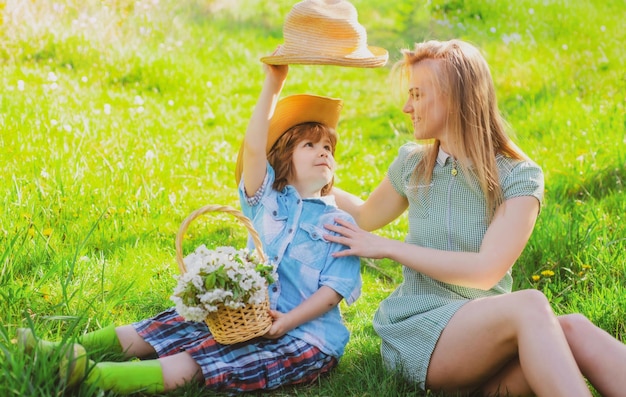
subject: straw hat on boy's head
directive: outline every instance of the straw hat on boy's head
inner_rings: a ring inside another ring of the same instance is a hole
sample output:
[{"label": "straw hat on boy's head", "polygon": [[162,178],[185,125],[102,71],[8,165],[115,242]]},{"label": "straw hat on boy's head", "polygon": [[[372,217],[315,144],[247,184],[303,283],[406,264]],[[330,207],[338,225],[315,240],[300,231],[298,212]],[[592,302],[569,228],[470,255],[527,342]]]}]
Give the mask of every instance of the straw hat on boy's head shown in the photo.
[{"label": "straw hat on boy's head", "polygon": [[384,66],[388,59],[388,53],[384,48],[368,46],[366,30],[358,21],[356,8],[346,0],[304,0],[294,5],[286,17],[283,28],[284,44],[271,56],[261,58],[262,62],[274,65],[296,64],[345,66],[369,68]]},{"label": "straw hat on boy's head", "polygon": [[[304,94],[298,94],[285,97],[278,102],[269,124],[268,138],[266,148],[266,153],[268,153],[276,142],[287,130],[296,125],[308,122],[315,122],[323,124],[336,130],[339,120],[341,110],[344,102],[340,99],[323,96]],[[239,185],[243,168],[243,151],[244,147],[242,143],[238,154],[235,173],[237,185]]]}]

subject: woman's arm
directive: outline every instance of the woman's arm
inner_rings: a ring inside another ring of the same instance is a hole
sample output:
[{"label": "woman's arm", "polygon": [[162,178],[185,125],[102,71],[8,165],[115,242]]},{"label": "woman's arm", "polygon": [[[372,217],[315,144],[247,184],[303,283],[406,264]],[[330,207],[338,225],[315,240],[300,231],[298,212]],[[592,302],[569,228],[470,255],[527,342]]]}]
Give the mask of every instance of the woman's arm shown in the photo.
[{"label": "woman's arm", "polygon": [[286,80],[288,69],[288,65],[276,66],[272,66],[264,64],[263,66],[266,76],[259,98],[255,107],[247,128],[244,139],[243,168],[242,173],[246,195],[249,197],[255,194],[262,184],[266,174],[267,158],[266,149],[268,136],[269,122],[274,112],[278,98]]},{"label": "woman's arm", "polygon": [[534,227],[540,204],[536,198],[529,196],[508,199],[499,207],[483,239],[479,252],[457,252],[432,249],[381,237],[365,231],[354,225],[339,219],[336,221],[342,226],[324,225],[327,229],[337,232],[341,236],[325,235],[326,240],[346,245],[349,249],[335,253],[336,257],[351,255],[373,258],[389,258],[437,280],[451,284],[487,290],[493,287],[513,265],[525,247]]},{"label": "woman's arm", "polygon": [[390,223],[404,212],[408,206],[408,202],[406,198],[397,193],[386,176],[379,185],[365,201],[353,195],[338,188],[333,188],[333,193],[339,208],[349,213],[363,230],[370,231],[378,229]]},{"label": "woman's arm", "polygon": [[327,312],[337,305],[342,299],[341,295],[331,288],[326,286],[322,286],[311,296],[296,307],[287,313],[283,313],[272,310],[271,314],[274,320],[271,329],[263,336],[270,339],[279,338],[289,331],[309,321],[313,320]]}]

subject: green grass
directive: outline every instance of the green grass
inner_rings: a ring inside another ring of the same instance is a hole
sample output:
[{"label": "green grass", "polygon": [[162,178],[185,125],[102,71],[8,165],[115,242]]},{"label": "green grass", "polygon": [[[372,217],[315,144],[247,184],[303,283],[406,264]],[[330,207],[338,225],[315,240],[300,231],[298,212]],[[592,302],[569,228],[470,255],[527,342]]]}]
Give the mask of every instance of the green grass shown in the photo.
[{"label": "green grass", "polygon": [[[113,323],[119,325],[142,319],[168,307],[177,267],[174,258],[174,237],[185,215],[208,203],[239,206],[233,177],[236,154],[261,85],[262,71],[259,60],[282,42],[282,21],[294,2],[250,0],[106,0],[63,0],[55,2],[9,0],[0,2],[0,285],[0,395],[57,396],[60,392],[55,374],[58,357],[27,357],[12,345],[16,327],[33,326],[42,337],[61,340]],[[546,200],[531,241],[513,270],[516,288],[539,288],[551,298],[557,313],[581,312],[619,339],[626,336],[624,184],[626,177],[625,60],[624,1],[593,2],[438,0],[432,2],[353,0],[371,44],[388,48],[392,62],[399,58],[399,50],[423,39],[462,38],[480,46],[491,66],[502,110],[516,133],[517,143],[544,168],[546,179]],[[292,66],[285,94],[308,92],[344,98],[345,105],[340,128],[338,186],[364,197],[378,184],[401,144],[412,139],[388,79],[389,68],[371,69]],[[273,395],[422,396],[426,394],[384,371],[371,321],[376,306],[402,278],[399,267],[387,261],[377,261],[382,272],[363,265],[364,293],[355,305],[342,308],[353,337],[338,369],[315,385],[276,391]],[[238,246],[244,243],[245,229],[230,218],[208,215],[192,224],[186,250],[201,241]],[[408,225],[403,217],[378,232],[401,240]],[[187,387],[171,395],[201,395],[201,388]],[[95,396],[98,392],[82,387],[75,395]]]}]

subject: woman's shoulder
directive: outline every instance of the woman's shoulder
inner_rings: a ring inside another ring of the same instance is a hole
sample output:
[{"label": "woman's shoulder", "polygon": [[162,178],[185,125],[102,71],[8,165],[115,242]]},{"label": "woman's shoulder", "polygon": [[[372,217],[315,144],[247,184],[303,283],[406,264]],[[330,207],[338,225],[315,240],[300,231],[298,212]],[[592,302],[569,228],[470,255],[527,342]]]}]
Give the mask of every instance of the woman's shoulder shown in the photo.
[{"label": "woman's shoulder", "polygon": [[409,155],[414,156],[423,156],[424,151],[426,146],[420,144],[416,142],[407,142],[400,146],[398,150],[398,155],[404,157],[408,157]]},{"label": "woman's shoulder", "polygon": [[423,158],[425,150],[425,146],[419,144],[415,142],[409,142],[404,144],[399,147],[397,155],[392,164],[396,167],[403,169],[412,170],[419,161]]},{"label": "woman's shoulder", "polygon": [[514,159],[504,156],[499,155],[497,160],[500,176],[501,185],[505,198],[509,198],[524,195],[533,195],[542,200],[544,187],[544,177],[543,172],[540,166],[532,160]]},{"label": "woman's shoulder", "polygon": [[543,174],[541,167],[536,163],[529,159],[516,159],[512,158],[499,154],[496,158],[496,162],[502,179],[504,176],[504,178],[521,173],[541,175]]}]

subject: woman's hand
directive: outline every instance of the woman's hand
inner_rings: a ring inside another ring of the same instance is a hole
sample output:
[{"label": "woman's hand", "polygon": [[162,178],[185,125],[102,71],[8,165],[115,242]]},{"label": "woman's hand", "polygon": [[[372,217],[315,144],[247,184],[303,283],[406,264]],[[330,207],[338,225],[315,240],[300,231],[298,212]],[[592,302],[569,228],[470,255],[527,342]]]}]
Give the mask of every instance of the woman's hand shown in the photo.
[{"label": "woman's hand", "polygon": [[365,231],[354,224],[339,218],[334,219],[340,225],[325,224],[324,227],[339,234],[339,236],[327,234],[323,237],[328,241],[335,242],[349,247],[348,249],[337,252],[332,255],[335,257],[342,257],[351,255],[376,259],[386,257],[385,252],[389,242],[387,239]]}]

